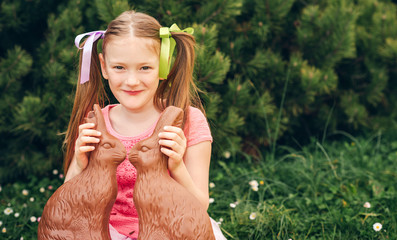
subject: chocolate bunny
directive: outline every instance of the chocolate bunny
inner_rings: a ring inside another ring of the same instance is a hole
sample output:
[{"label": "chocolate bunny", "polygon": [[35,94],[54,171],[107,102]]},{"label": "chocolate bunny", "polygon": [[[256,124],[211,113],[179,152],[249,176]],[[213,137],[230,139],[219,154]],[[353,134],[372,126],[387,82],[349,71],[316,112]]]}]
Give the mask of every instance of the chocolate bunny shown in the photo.
[{"label": "chocolate bunny", "polygon": [[116,138],[107,132],[103,115],[100,106],[95,103],[94,110],[89,113],[86,122],[96,123],[96,129],[102,133],[99,144],[95,144],[96,148],[90,155],[89,162],[85,170],[58,188],[46,203],[42,215],[38,228],[38,240],[73,239],[85,239],[110,240],[109,227],[109,220],[110,212],[117,196],[117,187],[116,172],[117,166],[126,158],[126,151],[122,143]]},{"label": "chocolate bunny", "polygon": [[139,235],[138,240],[159,240],[196,239],[208,240],[215,239],[212,228],[209,216],[204,208],[194,195],[181,185],[174,180],[169,174],[167,168],[168,158],[160,152],[159,140],[158,135],[166,125],[171,125],[181,127],[183,119],[183,111],[179,108],[171,106],[165,109],[160,118],[151,137],[140,141],[131,149],[128,155],[130,161],[137,170],[137,178],[134,189],[133,198],[139,217]]}]

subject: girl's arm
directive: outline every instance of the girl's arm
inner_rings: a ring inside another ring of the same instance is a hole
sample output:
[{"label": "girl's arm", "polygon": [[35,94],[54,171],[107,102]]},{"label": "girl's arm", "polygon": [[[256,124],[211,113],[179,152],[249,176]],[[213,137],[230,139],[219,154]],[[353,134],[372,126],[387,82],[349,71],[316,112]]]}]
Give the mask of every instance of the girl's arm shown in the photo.
[{"label": "girl's arm", "polygon": [[82,171],[78,166],[76,162],[76,157],[74,156],[71,162],[68,170],[65,177],[65,181],[63,182],[66,182],[73,178],[74,177],[82,172]]},{"label": "girl's arm", "polygon": [[175,169],[171,174],[174,179],[179,183],[189,190],[202,204],[208,210],[209,202],[208,183],[211,152],[211,141],[205,141],[189,147],[186,150],[184,161],[180,166],[181,167]]},{"label": "girl's arm", "polygon": [[162,152],[169,157],[168,164],[168,168],[173,178],[195,196],[207,210],[209,203],[208,185],[209,171],[211,152],[211,141],[204,141],[186,148],[186,139],[182,129],[168,126],[164,129],[165,131],[159,134],[161,149]]}]

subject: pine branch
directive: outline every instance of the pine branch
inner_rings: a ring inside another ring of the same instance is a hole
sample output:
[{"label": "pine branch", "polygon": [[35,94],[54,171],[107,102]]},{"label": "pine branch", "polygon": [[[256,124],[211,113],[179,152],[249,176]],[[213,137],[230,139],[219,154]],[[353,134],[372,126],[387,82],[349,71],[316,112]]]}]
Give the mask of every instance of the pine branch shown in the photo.
[{"label": "pine branch", "polygon": [[32,57],[24,50],[19,46],[15,45],[13,50],[7,51],[7,55],[5,59],[0,59],[0,86],[6,84],[5,88],[3,90],[3,94],[7,91],[11,84],[18,80],[29,73],[31,67],[33,62]]},{"label": "pine branch", "polygon": [[215,12],[214,12],[203,21],[200,23],[204,25],[213,18],[214,18],[222,12],[223,8],[222,6],[225,6],[225,2],[228,0],[224,0],[223,2]]}]

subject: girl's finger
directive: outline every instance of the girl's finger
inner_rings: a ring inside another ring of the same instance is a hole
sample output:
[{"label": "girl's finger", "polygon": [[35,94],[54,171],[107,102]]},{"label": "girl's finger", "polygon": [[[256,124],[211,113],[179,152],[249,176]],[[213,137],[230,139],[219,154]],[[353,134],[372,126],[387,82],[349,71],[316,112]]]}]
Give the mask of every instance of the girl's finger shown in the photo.
[{"label": "girl's finger", "polygon": [[167,147],[174,150],[175,151],[177,151],[181,149],[181,146],[176,142],[172,140],[159,140],[159,144],[164,147]]},{"label": "girl's finger", "polygon": [[181,136],[178,134],[174,132],[162,132],[158,134],[159,138],[165,139],[172,140],[179,142],[185,141],[184,140],[184,136],[185,135]]},{"label": "girl's finger", "polygon": [[164,147],[161,147],[161,152],[167,156],[172,159],[179,159],[180,157],[180,155],[176,152],[171,150]]},{"label": "girl's finger", "polygon": [[81,135],[88,136],[101,136],[101,132],[96,130],[90,129],[84,129],[81,131]]},{"label": "girl's finger", "polygon": [[94,128],[95,126],[95,124],[93,123],[83,123],[85,124],[81,124],[79,127],[79,132],[80,132],[85,129]]},{"label": "girl's finger", "polygon": [[95,147],[93,146],[82,146],[78,149],[81,150],[79,151],[83,153],[88,152],[95,150]]},{"label": "girl's finger", "polygon": [[180,136],[182,136],[180,137],[184,136],[184,133],[182,129],[178,127],[170,126],[166,126],[163,128],[164,132],[171,132],[175,133]]},{"label": "girl's finger", "polygon": [[100,139],[99,138],[84,136],[83,136],[80,138],[80,142],[84,144],[89,143],[99,143],[100,141]]}]

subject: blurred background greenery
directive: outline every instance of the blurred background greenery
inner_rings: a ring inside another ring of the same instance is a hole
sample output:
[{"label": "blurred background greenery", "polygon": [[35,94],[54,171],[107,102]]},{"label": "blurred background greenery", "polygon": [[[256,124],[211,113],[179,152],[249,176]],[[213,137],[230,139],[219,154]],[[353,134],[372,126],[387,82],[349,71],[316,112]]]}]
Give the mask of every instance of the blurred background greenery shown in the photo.
[{"label": "blurred background greenery", "polygon": [[8,182],[31,175],[43,176],[54,168],[60,169],[63,154],[61,148],[72,106],[73,94],[77,81],[77,50],[74,44],[74,37],[80,33],[106,28],[108,22],[127,9],[133,9],[145,12],[157,18],[164,27],[176,22],[181,27],[194,26],[197,43],[197,58],[194,75],[198,85],[204,92],[202,97],[215,141],[213,155],[214,161],[223,155],[259,157],[265,150],[275,150],[276,142],[289,145],[308,143],[311,137],[322,138],[333,132],[342,130],[354,134],[396,130],[397,122],[397,8],[396,1],[386,0],[218,0],[204,1],[190,0],[184,1],[168,0],[164,1],[144,0],[137,1],[117,0],[68,0],[53,1],[47,0],[2,0],[0,8],[0,120],[0,182]]}]

